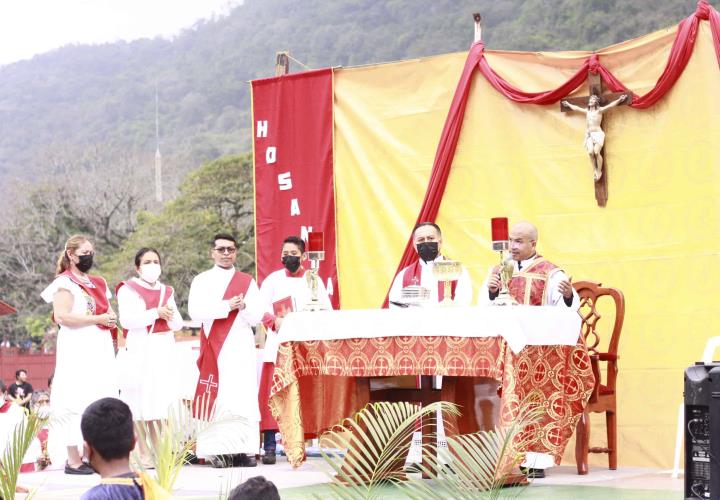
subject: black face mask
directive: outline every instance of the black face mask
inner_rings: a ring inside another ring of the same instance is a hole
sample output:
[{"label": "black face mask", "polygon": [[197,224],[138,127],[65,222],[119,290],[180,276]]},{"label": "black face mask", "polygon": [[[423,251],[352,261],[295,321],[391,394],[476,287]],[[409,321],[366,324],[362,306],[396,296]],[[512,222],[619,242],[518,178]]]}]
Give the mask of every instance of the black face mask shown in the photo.
[{"label": "black face mask", "polygon": [[300,256],[287,255],[282,257],[282,262],[285,268],[292,273],[296,272],[300,266],[301,259]]},{"label": "black face mask", "polygon": [[78,256],[79,261],[76,265],[77,269],[81,272],[85,273],[91,269],[93,265],[93,260],[94,254],[89,254],[87,255],[82,255]]},{"label": "black face mask", "polygon": [[434,261],[437,257],[439,253],[438,246],[438,242],[424,242],[422,243],[418,243],[416,246],[417,251],[421,259],[426,262]]}]

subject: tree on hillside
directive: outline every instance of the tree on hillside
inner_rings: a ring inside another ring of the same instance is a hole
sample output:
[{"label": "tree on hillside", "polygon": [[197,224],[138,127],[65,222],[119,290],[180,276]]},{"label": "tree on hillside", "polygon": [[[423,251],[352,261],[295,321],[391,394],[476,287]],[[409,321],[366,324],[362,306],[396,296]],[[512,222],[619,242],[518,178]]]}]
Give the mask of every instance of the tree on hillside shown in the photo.
[{"label": "tree on hillside", "polygon": [[151,207],[152,185],[150,171],[145,165],[152,165],[151,159],[137,157],[107,145],[95,145],[89,148],[77,151],[67,150],[46,157],[48,175],[41,183],[14,185],[18,195],[15,200],[17,210],[11,214],[0,229],[0,296],[19,308],[18,316],[0,319],[0,332],[13,342],[25,337],[26,319],[36,317],[47,317],[50,311],[38,295],[53,279],[57,259],[68,236],[78,233],[88,235],[96,244],[98,263],[117,250],[128,235],[134,231],[137,223],[137,211]]}]

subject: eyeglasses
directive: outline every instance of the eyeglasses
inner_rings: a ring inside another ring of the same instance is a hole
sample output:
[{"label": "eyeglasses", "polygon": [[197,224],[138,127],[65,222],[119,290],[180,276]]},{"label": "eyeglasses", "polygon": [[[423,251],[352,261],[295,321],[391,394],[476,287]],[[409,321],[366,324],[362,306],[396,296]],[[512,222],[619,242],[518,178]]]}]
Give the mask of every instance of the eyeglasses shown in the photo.
[{"label": "eyeglasses", "polygon": [[233,254],[237,251],[235,247],[215,247],[214,249],[217,253],[224,254]]}]

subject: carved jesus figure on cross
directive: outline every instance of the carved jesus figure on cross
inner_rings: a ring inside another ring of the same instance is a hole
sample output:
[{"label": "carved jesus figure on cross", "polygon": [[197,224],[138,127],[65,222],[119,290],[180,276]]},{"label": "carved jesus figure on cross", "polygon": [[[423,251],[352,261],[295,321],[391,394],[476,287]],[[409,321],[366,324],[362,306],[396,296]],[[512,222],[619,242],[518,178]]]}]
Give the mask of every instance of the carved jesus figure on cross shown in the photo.
[{"label": "carved jesus figure on cross", "polygon": [[593,165],[594,173],[594,181],[599,181],[603,173],[603,158],[601,153],[604,145],[605,135],[601,125],[603,114],[607,110],[617,106],[627,100],[627,95],[623,94],[615,100],[604,106],[600,106],[600,98],[596,95],[591,95],[588,100],[588,107],[584,108],[575,105],[565,100],[561,101],[562,106],[566,107],[574,111],[586,113],[586,121],[587,127],[584,141],[584,145]]}]

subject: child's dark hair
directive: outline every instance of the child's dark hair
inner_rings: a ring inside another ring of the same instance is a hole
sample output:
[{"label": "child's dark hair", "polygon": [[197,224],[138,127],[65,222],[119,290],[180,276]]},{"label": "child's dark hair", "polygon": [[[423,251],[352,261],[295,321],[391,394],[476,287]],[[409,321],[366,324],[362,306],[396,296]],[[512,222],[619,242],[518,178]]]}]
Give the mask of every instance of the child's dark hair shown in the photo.
[{"label": "child's dark hair", "polygon": [[104,460],[110,460],[128,457],[134,445],[134,435],[132,415],[128,405],[118,399],[108,397],[96,401],[87,407],[82,416],[81,429],[83,438]]},{"label": "child's dark hair", "polygon": [[280,500],[280,496],[276,486],[272,482],[268,481],[262,476],[256,476],[249,479],[232,490],[228,496],[228,500]]}]

